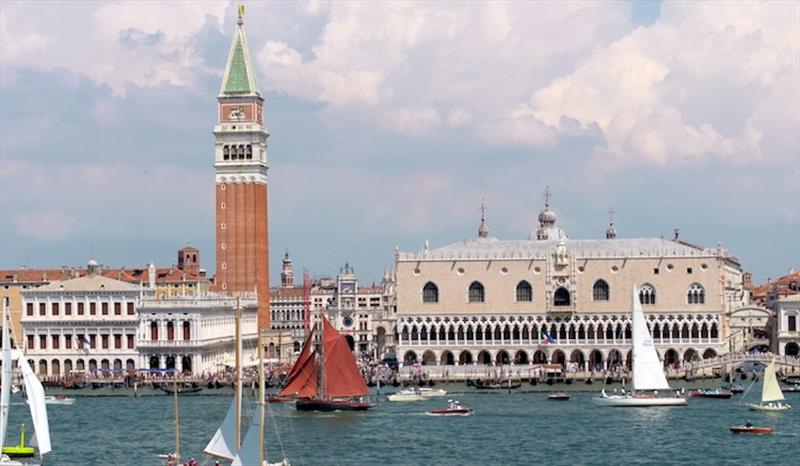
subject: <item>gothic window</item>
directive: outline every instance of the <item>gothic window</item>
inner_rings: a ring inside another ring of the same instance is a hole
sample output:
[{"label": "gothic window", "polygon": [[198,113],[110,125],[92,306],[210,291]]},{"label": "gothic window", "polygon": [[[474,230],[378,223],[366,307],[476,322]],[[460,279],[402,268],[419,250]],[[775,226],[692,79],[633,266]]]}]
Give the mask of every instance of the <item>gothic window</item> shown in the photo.
[{"label": "gothic window", "polygon": [[698,283],[694,283],[690,285],[687,294],[687,298],[688,304],[704,304],[705,298],[705,292],[703,286]]},{"label": "gothic window", "polygon": [[438,303],[439,298],[438,293],[438,287],[432,282],[427,282],[424,286],[422,292],[422,299],[423,303]]},{"label": "gothic window", "polygon": [[252,158],[252,147],[251,145],[247,145],[246,148],[246,159],[251,160]]},{"label": "gothic window", "polygon": [[656,290],[651,284],[645,284],[641,286],[639,294],[640,303],[643,305],[656,305]]},{"label": "gothic window", "polygon": [[225,145],[223,148],[223,159],[225,160],[229,160],[230,158],[230,151],[229,146]]},{"label": "gothic window", "polygon": [[556,290],[554,297],[554,303],[553,301],[554,306],[568,306],[571,304],[570,295],[569,291],[565,287],[561,287]]},{"label": "gothic window", "polygon": [[239,145],[237,149],[237,158],[238,160],[242,160],[245,158],[245,154],[244,147],[243,145]]},{"label": "gothic window", "polygon": [[516,290],[516,302],[532,302],[532,288],[529,282],[523,280],[517,285]]},{"label": "gothic window", "polygon": [[479,282],[475,281],[469,286],[468,295],[468,302],[473,303],[480,303],[484,302],[485,298],[485,293],[484,286]]},{"label": "gothic window", "polygon": [[608,284],[604,280],[600,279],[595,282],[593,289],[593,301],[608,301],[610,296]]}]

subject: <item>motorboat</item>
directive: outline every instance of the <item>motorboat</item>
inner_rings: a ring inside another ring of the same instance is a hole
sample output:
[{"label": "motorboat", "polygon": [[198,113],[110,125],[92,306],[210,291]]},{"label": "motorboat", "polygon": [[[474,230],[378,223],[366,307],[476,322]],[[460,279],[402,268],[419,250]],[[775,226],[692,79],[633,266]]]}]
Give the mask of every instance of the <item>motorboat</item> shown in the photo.
[{"label": "motorboat", "polygon": [[474,409],[470,408],[462,407],[458,401],[448,400],[448,407],[444,409],[436,409],[426,413],[427,415],[432,416],[468,416],[474,414]]},{"label": "motorboat", "polygon": [[732,397],[733,393],[732,391],[719,388],[709,389],[702,388],[689,391],[689,396],[692,397],[710,398],[723,399],[727,399]]},{"label": "motorboat", "polygon": [[744,389],[743,385],[737,383],[737,384],[732,385],[729,389],[731,393],[735,394],[739,394],[744,393]]},{"label": "motorboat", "polygon": [[633,346],[632,351],[632,380],[633,390],[624,391],[620,394],[607,394],[603,388],[601,396],[593,398],[594,403],[601,406],[618,407],[653,407],[686,406],[688,401],[678,393],[672,397],[659,397],[657,391],[661,390],[670,393],[671,389],[664,373],[663,367],[656,351],[651,335],[647,326],[639,297],[637,289],[634,285],[632,292],[632,318],[633,322],[632,335]]},{"label": "motorboat", "polygon": [[772,433],[774,429],[771,427],[760,427],[744,425],[738,425],[736,426],[731,426],[729,430],[733,433],[756,434],[768,434]]},{"label": "motorboat", "polygon": [[774,361],[765,368],[764,373],[762,391],[761,402],[757,404],[752,403],[747,405],[750,410],[774,412],[779,412],[791,410],[791,405],[785,402],[784,396],[779,384],[776,374]]},{"label": "motorboat", "polygon": [[443,389],[421,388],[414,388],[412,389],[404,389],[392,394],[387,397],[389,401],[418,401],[430,398],[447,396],[447,391]]},{"label": "motorboat", "polygon": [[[68,397],[65,395],[57,395],[51,396],[47,395],[49,396],[45,396],[45,403],[51,405],[70,405],[74,404],[75,400],[74,398]],[[26,399],[26,403],[30,404],[30,401]]]},{"label": "motorboat", "polygon": [[781,388],[783,393],[800,393],[800,383],[797,383],[793,385],[788,387],[785,386]]},{"label": "motorboat", "polygon": [[404,390],[399,392],[388,395],[387,399],[390,401],[399,402],[405,402],[420,401],[425,400],[425,397],[420,394],[415,393],[412,391],[408,391]]},{"label": "motorboat", "polygon": [[513,389],[517,389],[521,387],[521,380],[504,379],[506,380],[495,380],[491,379],[485,380],[481,379],[477,379],[472,381],[471,385],[477,389],[508,390]]},{"label": "motorboat", "polygon": [[560,401],[566,401],[570,399],[570,395],[566,392],[563,391],[559,392],[554,392],[549,394],[548,397],[549,400]]}]

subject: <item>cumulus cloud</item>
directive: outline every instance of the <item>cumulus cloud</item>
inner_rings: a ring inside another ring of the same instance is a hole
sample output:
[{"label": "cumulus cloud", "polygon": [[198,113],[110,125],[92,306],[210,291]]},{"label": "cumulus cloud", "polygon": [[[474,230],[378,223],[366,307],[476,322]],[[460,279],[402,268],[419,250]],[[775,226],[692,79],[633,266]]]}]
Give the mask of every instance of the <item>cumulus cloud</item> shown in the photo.
[{"label": "cumulus cloud", "polygon": [[[604,133],[606,145],[597,152],[620,156],[617,160],[641,159],[658,164],[712,156],[736,160],[761,159],[764,133],[769,129],[759,117],[764,115],[764,104],[786,116],[782,122],[770,121],[788,132],[795,132],[798,125],[797,113],[790,110],[797,107],[798,59],[800,55],[800,39],[797,27],[798,3],[715,3],[711,9],[708,4],[667,2],[662,5],[662,18],[652,26],[639,28],[607,47],[599,49],[570,73],[533,92],[531,102],[535,115],[547,124],[556,125],[565,116],[586,125],[596,123]],[[786,88],[788,82],[795,84],[782,103],[770,99],[777,85]]]}]

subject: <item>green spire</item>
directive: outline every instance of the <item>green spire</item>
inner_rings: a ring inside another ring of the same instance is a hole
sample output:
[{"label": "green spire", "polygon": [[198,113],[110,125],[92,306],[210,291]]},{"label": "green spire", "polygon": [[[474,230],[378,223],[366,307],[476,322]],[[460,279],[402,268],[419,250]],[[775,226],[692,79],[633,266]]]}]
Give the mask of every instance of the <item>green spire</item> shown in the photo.
[{"label": "green spire", "polygon": [[229,94],[251,93],[251,86],[248,77],[248,73],[244,50],[240,36],[238,36],[232,57],[229,66],[229,70],[224,89],[225,94]]}]

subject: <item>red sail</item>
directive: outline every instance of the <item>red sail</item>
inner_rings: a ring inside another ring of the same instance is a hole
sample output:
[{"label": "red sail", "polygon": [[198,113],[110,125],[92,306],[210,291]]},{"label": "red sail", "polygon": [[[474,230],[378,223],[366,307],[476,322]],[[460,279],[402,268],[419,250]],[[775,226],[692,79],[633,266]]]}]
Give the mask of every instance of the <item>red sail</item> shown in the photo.
[{"label": "red sail", "polygon": [[314,352],[312,349],[313,335],[313,330],[309,335],[306,341],[299,357],[292,368],[287,378],[287,382],[283,389],[279,392],[279,396],[317,397],[317,391],[318,369]]},{"label": "red sail", "polygon": [[324,381],[325,397],[334,398],[338,397],[365,396],[369,394],[368,388],[358,368],[345,336],[336,331],[323,315],[324,363]]}]

